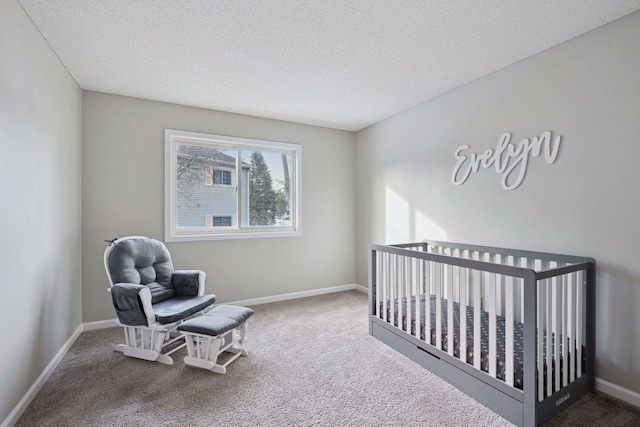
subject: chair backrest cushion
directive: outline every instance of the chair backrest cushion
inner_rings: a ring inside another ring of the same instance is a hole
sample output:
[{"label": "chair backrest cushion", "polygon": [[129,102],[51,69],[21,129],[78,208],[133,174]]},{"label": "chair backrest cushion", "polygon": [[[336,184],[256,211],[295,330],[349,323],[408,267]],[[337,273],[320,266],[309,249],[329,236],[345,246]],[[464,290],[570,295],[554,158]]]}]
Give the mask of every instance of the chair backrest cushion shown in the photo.
[{"label": "chair backrest cushion", "polygon": [[150,289],[153,304],[175,297],[175,293],[172,283],[172,276],[174,269],[169,252],[163,243],[157,240],[149,238],[133,238],[114,242],[115,246],[109,255],[108,264],[111,277],[113,283],[129,283],[145,285]]}]

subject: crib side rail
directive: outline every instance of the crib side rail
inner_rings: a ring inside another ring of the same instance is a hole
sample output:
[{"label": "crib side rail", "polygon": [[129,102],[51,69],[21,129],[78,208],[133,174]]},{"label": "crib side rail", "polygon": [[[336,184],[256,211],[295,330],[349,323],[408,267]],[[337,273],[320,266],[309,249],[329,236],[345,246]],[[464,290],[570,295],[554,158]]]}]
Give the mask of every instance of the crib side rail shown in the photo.
[{"label": "crib side rail", "polygon": [[[531,297],[536,303],[533,319],[535,327],[531,326],[524,340],[535,340],[535,366],[537,402],[541,402],[559,392],[565,387],[586,376],[589,390],[593,391],[595,378],[594,372],[595,352],[595,262],[585,262],[564,266],[554,262],[543,262],[542,270],[525,279],[525,289],[531,283]],[[534,367],[526,367],[533,372]],[[529,326],[525,319],[525,328]]]},{"label": "crib side rail", "polygon": [[[441,248],[456,249],[470,251],[475,251],[483,253],[487,253],[531,259],[554,261],[567,264],[587,262],[595,262],[592,258],[580,256],[534,251],[529,251],[517,249],[483,246],[452,242],[447,242],[432,240],[428,239],[421,242],[428,246],[435,248]],[[401,247],[405,245],[396,245]]]},{"label": "crib side rail", "polygon": [[[503,253],[490,253],[450,247],[436,247],[420,244],[390,246],[372,245],[370,257],[370,314],[465,363],[512,387],[522,388],[525,394],[533,394],[539,403],[588,372],[593,379],[594,334],[593,329],[593,287],[595,264],[587,258],[575,257],[573,263],[537,258],[532,259]],[[482,323],[488,326],[488,333],[482,333]],[[521,377],[512,374],[518,369],[522,369]],[[525,339],[518,341],[515,337],[520,332]],[[483,352],[489,356],[482,360],[479,356]],[[504,334],[504,340],[498,340],[498,333]],[[525,348],[514,348],[520,341]],[[583,355],[587,365],[582,365]]]}]

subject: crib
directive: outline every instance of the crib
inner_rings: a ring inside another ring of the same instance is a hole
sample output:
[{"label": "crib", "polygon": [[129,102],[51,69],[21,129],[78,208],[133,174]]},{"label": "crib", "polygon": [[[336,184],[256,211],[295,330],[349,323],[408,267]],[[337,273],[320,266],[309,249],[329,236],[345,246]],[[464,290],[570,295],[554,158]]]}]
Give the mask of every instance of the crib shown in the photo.
[{"label": "crib", "polygon": [[538,426],[594,388],[595,338],[595,261],[591,258],[427,240],[422,242],[393,245],[370,245],[369,334],[418,363],[518,426]]}]

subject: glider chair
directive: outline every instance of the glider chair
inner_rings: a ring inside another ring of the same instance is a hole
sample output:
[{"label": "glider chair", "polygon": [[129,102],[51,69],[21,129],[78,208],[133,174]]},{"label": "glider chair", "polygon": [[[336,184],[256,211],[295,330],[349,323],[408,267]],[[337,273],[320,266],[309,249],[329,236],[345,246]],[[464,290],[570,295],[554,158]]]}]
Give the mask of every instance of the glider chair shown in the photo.
[{"label": "glider chair", "polygon": [[[104,252],[104,264],[110,284],[110,292],[119,323],[124,327],[125,343],[117,345],[114,349],[128,356],[151,361],[155,361],[169,365],[173,364],[172,354],[186,345],[177,343],[186,338],[176,330],[185,320],[199,315],[211,309],[217,298],[214,294],[204,295],[206,272],[199,270],[174,270],[170,254],[163,243],[151,238],[140,236],[129,236],[112,240]],[[172,347],[169,351],[162,353],[164,347]]]}]

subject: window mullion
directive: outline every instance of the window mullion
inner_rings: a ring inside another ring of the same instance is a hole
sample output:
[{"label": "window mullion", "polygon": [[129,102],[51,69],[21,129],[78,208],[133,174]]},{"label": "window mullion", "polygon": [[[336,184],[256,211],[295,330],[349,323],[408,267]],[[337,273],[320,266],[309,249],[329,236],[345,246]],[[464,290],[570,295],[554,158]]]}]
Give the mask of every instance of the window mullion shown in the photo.
[{"label": "window mullion", "polygon": [[241,227],[242,220],[241,213],[241,195],[242,193],[241,188],[242,166],[241,151],[239,146],[235,146],[236,152],[236,166],[235,170],[236,178],[235,186],[236,196],[236,229],[240,231]]}]

